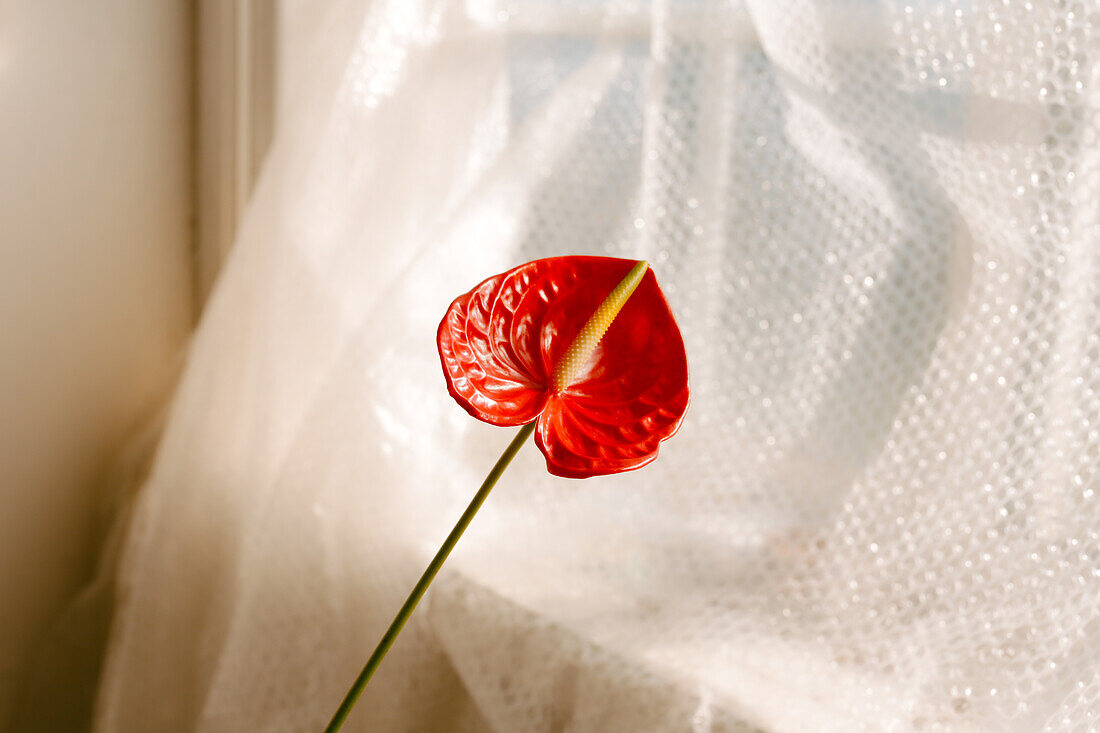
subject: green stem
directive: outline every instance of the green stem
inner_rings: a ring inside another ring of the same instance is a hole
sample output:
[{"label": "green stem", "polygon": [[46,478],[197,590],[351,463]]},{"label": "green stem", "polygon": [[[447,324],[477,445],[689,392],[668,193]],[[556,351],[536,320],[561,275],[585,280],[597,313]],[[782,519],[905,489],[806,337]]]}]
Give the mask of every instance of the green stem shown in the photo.
[{"label": "green stem", "polygon": [[535,421],[522,427],[497,461],[480,488],[422,575],[375,649],[326,728],[324,733],[337,733],[376,670],[387,653],[456,544],[491,491],[522,445],[535,429]]}]

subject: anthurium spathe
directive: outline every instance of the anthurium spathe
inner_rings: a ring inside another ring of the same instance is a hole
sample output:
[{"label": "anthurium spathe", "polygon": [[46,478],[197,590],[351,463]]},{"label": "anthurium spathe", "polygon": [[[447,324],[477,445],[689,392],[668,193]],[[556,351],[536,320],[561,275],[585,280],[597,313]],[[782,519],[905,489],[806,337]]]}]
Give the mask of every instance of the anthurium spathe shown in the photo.
[{"label": "anthurium spathe", "polygon": [[648,264],[615,258],[578,256],[536,260],[488,279],[452,303],[436,334],[449,392],[474,417],[501,426],[522,426],[504,451],[411,592],[326,727],[326,733],[337,732],[468,525],[505,469],[532,432],[552,474],[580,478],[635,469],[655,459],[660,442],[674,434],[682,421],[688,398],[686,358],[682,338]]},{"label": "anthurium spathe", "polygon": [[686,357],[682,338],[653,273],[644,262],[605,257],[572,256],[536,260],[487,279],[452,303],[438,329],[437,340],[449,392],[473,417],[497,425],[520,425],[537,420],[535,439],[552,474],[580,478],[635,469],[655,459],[660,442],[677,432],[688,402]]}]

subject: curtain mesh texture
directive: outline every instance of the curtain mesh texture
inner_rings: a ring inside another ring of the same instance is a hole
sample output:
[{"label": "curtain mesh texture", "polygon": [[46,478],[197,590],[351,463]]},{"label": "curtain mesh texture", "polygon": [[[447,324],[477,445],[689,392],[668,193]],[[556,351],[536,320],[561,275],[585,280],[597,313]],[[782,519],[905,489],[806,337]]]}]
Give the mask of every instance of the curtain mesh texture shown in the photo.
[{"label": "curtain mesh texture", "polygon": [[433,338],[447,303],[487,276],[538,256],[602,254],[650,260],[684,332],[693,393],[684,428],[643,471],[579,482],[551,477],[528,445],[498,486],[351,717],[349,730],[510,732],[1100,731],[1100,9],[1087,2],[769,0],[630,3],[377,0],[317,3],[308,31],[288,33],[294,57],[275,146],[196,340],[153,473],[138,501],[117,583],[118,606],[97,707],[98,731],[296,731],[322,728],[373,645],[512,433],[475,422],[447,397]]}]

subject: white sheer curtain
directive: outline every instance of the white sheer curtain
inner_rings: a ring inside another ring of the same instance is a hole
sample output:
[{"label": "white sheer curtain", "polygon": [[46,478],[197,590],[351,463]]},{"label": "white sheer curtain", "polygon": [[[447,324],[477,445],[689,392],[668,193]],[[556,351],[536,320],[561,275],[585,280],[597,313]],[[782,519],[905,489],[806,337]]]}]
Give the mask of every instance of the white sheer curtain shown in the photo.
[{"label": "white sheer curtain", "polygon": [[330,0],[296,52],[294,91],[232,258],[201,324],[155,465],[135,507],[115,588],[116,606],[96,709],[97,731],[320,730],[415,578],[511,434],[472,421],[445,393],[433,332],[448,302],[486,276],[538,256],[596,252],[650,259],[665,287],[687,342],[694,398],[684,428],[648,469],[581,483],[547,476],[533,446],[509,470],[351,718],[353,731],[1088,731],[1100,716],[1100,234],[1097,147],[1100,17],[1088,3],[778,1],[682,2]]}]

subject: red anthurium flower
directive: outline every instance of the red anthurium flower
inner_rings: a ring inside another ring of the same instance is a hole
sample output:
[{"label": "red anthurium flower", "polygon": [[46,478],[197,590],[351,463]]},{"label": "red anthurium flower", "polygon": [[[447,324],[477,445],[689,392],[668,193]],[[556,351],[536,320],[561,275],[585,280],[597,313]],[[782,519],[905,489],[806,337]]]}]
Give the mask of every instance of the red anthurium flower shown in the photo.
[{"label": "red anthurium flower", "polygon": [[458,541],[506,467],[532,432],[552,474],[580,478],[639,468],[656,458],[660,442],[677,432],[688,402],[686,358],[682,338],[648,264],[615,258],[577,256],[537,260],[488,279],[452,303],[438,329],[437,342],[450,393],[474,417],[496,425],[522,425],[414,587],[326,727],[326,733],[337,732]]},{"label": "red anthurium flower", "polygon": [[681,423],[688,401],[686,357],[682,337],[652,272],[644,262],[604,257],[572,256],[537,260],[488,279],[452,303],[438,329],[437,341],[450,394],[474,417],[496,425],[515,426],[538,420],[535,436],[551,474],[579,478],[631,470],[655,460],[660,442],[674,435]]}]

